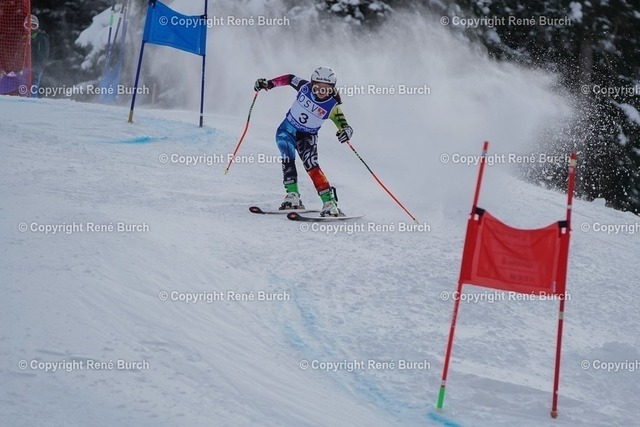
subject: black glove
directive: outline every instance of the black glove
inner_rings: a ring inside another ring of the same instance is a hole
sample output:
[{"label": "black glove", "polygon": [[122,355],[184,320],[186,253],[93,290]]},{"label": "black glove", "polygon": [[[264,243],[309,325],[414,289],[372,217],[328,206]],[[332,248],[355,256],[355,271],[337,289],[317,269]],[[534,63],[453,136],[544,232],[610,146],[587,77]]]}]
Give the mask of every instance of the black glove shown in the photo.
[{"label": "black glove", "polygon": [[264,89],[264,90],[268,90],[272,88],[273,88],[273,83],[269,80],[262,78],[258,78],[260,79],[257,79],[254,85],[254,90],[257,91]]},{"label": "black glove", "polygon": [[348,125],[336,133],[336,135],[341,143],[342,143],[346,142],[350,140],[353,133],[353,129],[349,126]]}]

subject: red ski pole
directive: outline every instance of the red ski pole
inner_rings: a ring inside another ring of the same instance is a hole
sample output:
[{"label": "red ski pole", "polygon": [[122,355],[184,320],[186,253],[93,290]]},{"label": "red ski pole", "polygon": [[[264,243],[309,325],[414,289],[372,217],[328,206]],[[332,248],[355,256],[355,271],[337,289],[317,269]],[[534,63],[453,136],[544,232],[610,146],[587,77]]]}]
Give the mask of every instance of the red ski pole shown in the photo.
[{"label": "red ski pole", "polygon": [[249,111],[248,116],[244,130],[236,146],[231,158],[225,171],[225,175],[228,173],[232,163],[245,136],[248,130],[251,114],[258,95],[260,91],[256,91],[253,98]]},{"label": "red ski pole", "polygon": [[371,174],[379,185],[383,188],[396,203],[408,214],[415,223],[419,223],[416,219],[402,204],[387,188],[380,180],[358,153],[351,144],[349,140],[347,140],[346,143],[360,160]]}]

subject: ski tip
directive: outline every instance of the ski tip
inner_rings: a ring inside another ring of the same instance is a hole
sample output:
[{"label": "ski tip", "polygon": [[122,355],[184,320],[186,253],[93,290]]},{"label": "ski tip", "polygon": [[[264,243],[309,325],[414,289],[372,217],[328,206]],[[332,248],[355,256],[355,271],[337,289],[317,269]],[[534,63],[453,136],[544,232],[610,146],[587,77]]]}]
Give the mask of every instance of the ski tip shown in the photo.
[{"label": "ski tip", "polygon": [[250,212],[258,214],[262,214],[265,212],[262,209],[256,206],[251,206],[249,209]]},{"label": "ski tip", "polygon": [[299,213],[295,212],[291,212],[287,214],[287,218],[294,221],[299,219],[300,217]]}]

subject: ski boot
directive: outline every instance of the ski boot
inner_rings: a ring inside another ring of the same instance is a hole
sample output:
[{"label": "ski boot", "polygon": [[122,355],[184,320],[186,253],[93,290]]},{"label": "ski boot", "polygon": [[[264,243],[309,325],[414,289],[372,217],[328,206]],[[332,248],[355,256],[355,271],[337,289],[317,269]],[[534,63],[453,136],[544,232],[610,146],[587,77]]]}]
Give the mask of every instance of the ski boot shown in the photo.
[{"label": "ski boot", "polygon": [[320,215],[322,217],[330,217],[328,216],[339,217],[346,215],[338,208],[337,203],[337,195],[335,187],[330,187],[329,191],[326,191],[322,194],[319,195],[324,203]]},{"label": "ski boot", "polygon": [[302,202],[298,193],[294,192],[288,192],[285,197],[284,200],[278,210],[304,209],[305,208]]},{"label": "ski boot", "polygon": [[330,217],[328,216],[338,217],[345,216],[345,215],[338,207],[335,201],[336,200],[330,200],[326,202],[325,202],[322,208],[320,215],[322,217]]}]

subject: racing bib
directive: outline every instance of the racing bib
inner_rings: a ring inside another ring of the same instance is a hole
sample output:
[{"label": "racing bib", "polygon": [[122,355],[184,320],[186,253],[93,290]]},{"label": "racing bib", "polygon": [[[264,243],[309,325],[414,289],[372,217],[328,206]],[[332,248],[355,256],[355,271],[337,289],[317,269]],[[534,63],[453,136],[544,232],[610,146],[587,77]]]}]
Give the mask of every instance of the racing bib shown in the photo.
[{"label": "racing bib", "polygon": [[317,133],[324,121],[328,118],[331,111],[338,102],[333,96],[324,101],[316,101],[311,93],[312,83],[310,82],[300,88],[295,101],[287,114],[287,120],[298,130],[308,133]]}]

